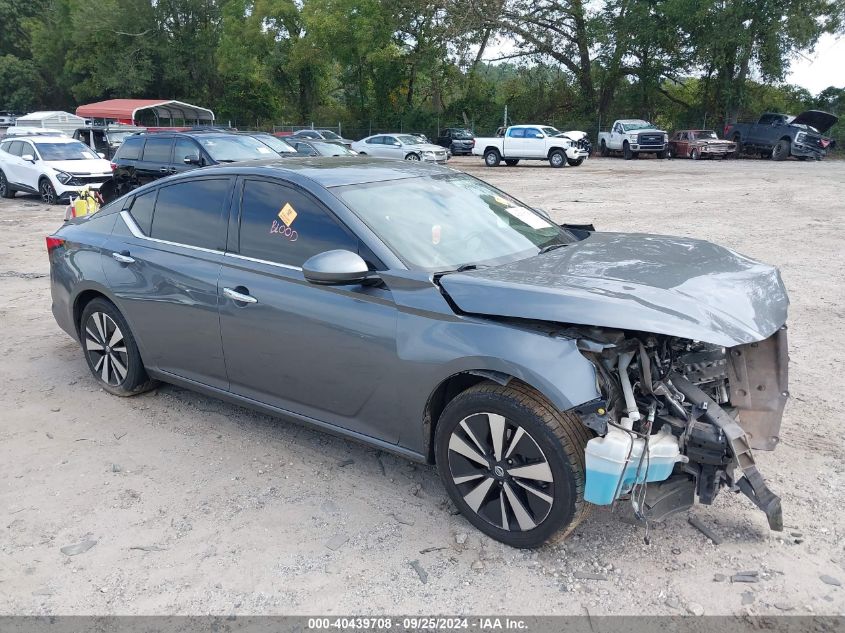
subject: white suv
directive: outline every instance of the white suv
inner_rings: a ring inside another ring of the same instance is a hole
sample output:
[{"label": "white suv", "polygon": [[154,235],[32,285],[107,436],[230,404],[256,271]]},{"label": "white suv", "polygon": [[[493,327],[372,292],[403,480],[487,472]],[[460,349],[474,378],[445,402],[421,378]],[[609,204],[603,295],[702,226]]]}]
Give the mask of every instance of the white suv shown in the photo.
[{"label": "white suv", "polygon": [[110,163],[81,142],[59,135],[7,138],[0,141],[0,197],[11,198],[18,191],[38,193],[44,203],[56,204],[87,186],[96,190],[112,176]]}]

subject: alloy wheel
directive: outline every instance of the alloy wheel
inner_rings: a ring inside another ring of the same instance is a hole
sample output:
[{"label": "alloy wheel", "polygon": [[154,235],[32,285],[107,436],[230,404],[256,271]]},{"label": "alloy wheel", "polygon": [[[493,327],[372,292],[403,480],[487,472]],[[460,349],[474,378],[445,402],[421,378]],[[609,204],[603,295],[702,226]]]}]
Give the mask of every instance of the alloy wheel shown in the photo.
[{"label": "alloy wheel", "polygon": [[85,324],[85,350],[93,371],[98,374],[102,381],[111,386],[118,386],[124,381],[128,372],[129,358],[123,333],[113,319],[107,314],[100,312],[92,312]]},{"label": "alloy wheel", "polygon": [[551,161],[553,166],[558,167],[562,165],[564,161],[563,156],[559,153],[556,152],[551,155]]},{"label": "alloy wheel", "polygon": [[411,161],[420,161],[420,157],[416,154],[412,153],[405,157],[407,158],[404,159]]},{"label": "alloy wheel", "polygon": [[477,413],[464,418],[454,429],[449,440],[448,460],[451,477],[464,501],[474,513],[496,527],[508,531],[529,531],[540,525],[550,513],[554,498],[554,479],[547,459],[537,443],[525,429],[514,421],[493,413]]},{"label": "alloy wheel", "polygon": [[42,201],[47,204],[54,204],[56,198],[56,194],[54,189],[50,183],[46,180],[42,180],[39,186],[39,190]]}]

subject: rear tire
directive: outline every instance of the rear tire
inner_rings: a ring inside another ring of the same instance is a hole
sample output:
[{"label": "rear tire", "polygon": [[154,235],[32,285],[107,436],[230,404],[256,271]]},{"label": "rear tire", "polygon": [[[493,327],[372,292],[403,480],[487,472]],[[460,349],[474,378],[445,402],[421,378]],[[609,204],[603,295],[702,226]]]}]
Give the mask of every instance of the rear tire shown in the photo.
[{"label": "rear tire", "polygon": [[103,298],[97,298],[90,301],[83,310],[79,325],[80,341],[89,369],[97,382],[102,388],[112,394],[125,397],[138,394],[152,389],[156,384],[148,375],[145,369],[136,343],[127,322],[114,304]]},{"label": "rear tire", "polygon": [[14,198],[15,192],[10,186],[4,172],[0,169],[0,197],[9,199],[10,198]]},{"label": "rear tire", "polygon": [[484,157],[485,164],[489,167],[495,167],[499,165],[501,161],[501,156],[497,149],[490,149],[485,152]]},{"label": "rear tire", "polygon": [[604,139],[603,138],[600,144],[600,155],[603,157],[608,157],[610,152],[609,151],[607,147],[606,143]]},{"label": "rear tire", "polygon": [[508,166],[515,166],[519,163],[519,159],[506,159],[504,163]]},{"label": "rear tire", "polygon": [[513,547],[527,548],[539,546],[553,536],[566,537],[588,514],[591,506],[583,500],[585,477],[585,447],[592,434],[575,415],[558,410],[538,392],[523,384],[515,381],[506,386],[485,381],[457,395],[443,411],[435,432],[435,450],[438,471],[450,497],[469,522],[488,536]]},{"label": "rear tire", "polygon": [[733,141],[736,146],[734,153],[734,157],[739,158],[742,153],[742,144],[739,135],[734,135]]},{"label": "rear tire", "polygon": [[553,168],[561,168],[566,164],[567,160],[565,155],[563,151],[559,150],[553,150],[549,155],[548,159],[550,164]]}]

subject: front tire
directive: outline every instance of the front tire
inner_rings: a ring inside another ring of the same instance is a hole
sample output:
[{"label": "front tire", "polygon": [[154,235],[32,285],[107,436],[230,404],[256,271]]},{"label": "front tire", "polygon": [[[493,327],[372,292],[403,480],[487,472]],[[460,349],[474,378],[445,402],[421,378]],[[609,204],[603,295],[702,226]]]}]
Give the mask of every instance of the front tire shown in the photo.
[{"label": "front tire", "polygon": [[777,161],[782,161],[789,157],[790,153],[790,141],[782,139],[773,147],[771,155],[772,160]]},{"label": "front tire", "polygon": [[513,547],[528,548],[538,546],[556,534],[564,536],[573,530],[589,512],[589,506],[583,499],[585,476],[585,445],[592,435],[575,415],[559,411],[540,394],[526,385],[516,382],[504,386],[490,382],[483,382],[461,393],[451,401],[441,415],[435,434],[435,448],[438,471],[450,497],[469,522],[488,536]]},{"label": "front tire", "polygon": [[15,192],[10,186],[4,172],[0,169],[0,197],[8,199],[10,198],[14,198]]},{"label": "front tire", "polygon": [[550,165],[554,168],[559,168],[563,167],[566,163],[566,157],[564,153],[560,150],[555,150],[550,153],[548,158]]},{"label": "front tire", "polygon": [[580,157],[576,159],[571,159],[567,158],[567,162],[569,166],[575,167],[580,166],[584,161],[584,157]]},{"label": "front tire", "polygon": [[663,150],[656,153],[656,157],[659,159],[666,159],[668,156],[668,150]]},{"label": "front tire", "polygon": [[631,149],[629,143],[626,141],[623,145],[623,155],[625,160],[630,160],[634,158],[634,154]]},{"label": "front tire", "polygon": [[79,325],[80,340],[87,364],[95,379],[102,388],[110,393],[120,396],[131,396],[152,389],[156,384],[148,375],[144,367],[137,345],[126,321],[114,304],[103,298],[96,298],[89,302],[83,310]]},{"label": "front tire", "polygon": [[501,156],[497,149],[490,149],[485,152],[484,156],[484,160],[487,167],[496,167],[500,164],[501,160]]},{"label": "front tire", "polygon": [[694,148],[690,151],[689,158],[693,160],[697,160],[700,158],[700,154],[698,150]]},{"label": "front tire", "polygon": [[42,202],[46,204],[58,204],[60,200],[53,186],[49,180],[43,177],[39,183],[39,192]]},{"label": "front tire", "polygon": [[408,153],[410,154],[406,155],[405,160],[412,161],[420,161],[420,158],[418,154],[412,153]]}]

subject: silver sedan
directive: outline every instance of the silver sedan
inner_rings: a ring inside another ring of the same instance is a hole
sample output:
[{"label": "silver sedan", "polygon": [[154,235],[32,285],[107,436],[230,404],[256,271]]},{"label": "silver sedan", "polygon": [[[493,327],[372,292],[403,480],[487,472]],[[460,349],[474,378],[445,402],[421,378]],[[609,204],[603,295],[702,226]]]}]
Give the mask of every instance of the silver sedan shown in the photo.
[{"label": "silver sedan", "polygon": [[360,154],[383,158],[390,158],[414,161],[424,161],[445,164],[448,159],[446,150],[440,146],[428,143],[422,143],[418,138],[408,134],[377,134],[365,138],[352,144],[352,149]]}]

